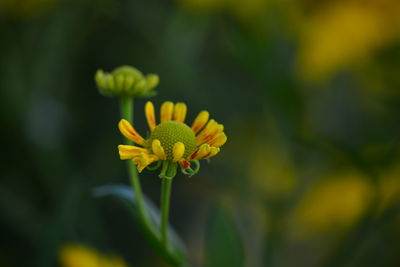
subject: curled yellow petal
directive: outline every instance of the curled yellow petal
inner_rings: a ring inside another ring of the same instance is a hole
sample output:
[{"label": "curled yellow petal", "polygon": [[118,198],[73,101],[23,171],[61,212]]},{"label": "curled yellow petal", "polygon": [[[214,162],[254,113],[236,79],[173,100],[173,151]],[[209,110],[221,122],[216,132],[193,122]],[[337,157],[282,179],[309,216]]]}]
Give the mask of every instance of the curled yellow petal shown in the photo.
[{"label": "curled yellow petal", "polygon": [[190,154],[189,160],[197,159],[201,159],[210,152],[211,148],[209,144],[203,144],[195,150],[192,154],[191,156]]},{"label": "curled yellow petal", "polygon": [[166,160],[166,155],[164,150],[162,146],[161,147],[161,143],[158,139],[154,139],[152,143],[152,148],[153,152],[158,158],[162,160]]},{"label": "curled yellow petal", "polygon": [[227,137],[224,132],[221,132],[218,134],[212,139],[208,142],[207,142],[210,146],[215,147],[220,147],[226,143],[227,139]]},{"label": "curled yellow petal", "polygon": [[207,122],[209,118],[209,113],[206,111],[201,111],[196,118],[193,123],[191,127],[195,134],[199,132]]},{"label": "curled yellow petal", "polygon": [[200,159],[204,159],[209,158],[215,156],[218,152],[219,154],[220,148],[214,147],[210,147],[210,151],[206,154],[204,156],[203,154],[201,158],[200,156]]},{"label": "curled yellow petal", "polygon": [[160,112],[161,122],[166,122],[171,120],[172,118],[174,108],[174,104],[172,103],[173,102],[167,101],[162,104]]},{"label": "curled yellow petal", "polygon": [[181,159],[184,154],[185,150],[185,147],[183,143],[182,142],[178,142],[174,144],[173,149],[173,162],[177,162]]},{"label": "curled yellow petal", "polygon": [[203,144],[205,145],[200,146],[199,152],[197,156],[197,158],[201,159],[203,158],[210,153],[211,147],[207,144]]},{"label": "curled yellow petal", "polygon": [[150,130],[153,131],[156,126],[155,114],[154,107],[153,103],[150,101],[148,101],[145,106],[145,111],[146,117]]},{"label": "curled yellow petal", "polygon": [[158,160],[160,159],[155,155],[153,154],[147,154],[142,152],[141,154],[133,159],[132,162],[137,165],[137,169],[139,173],[141,173],[145,167]]},{"label": "curled yellow petal", "polygon": [[129,145],[119,145],[118,147],[120,159],[123,160],[128,159],[132,159],[138,156],[143,152],[144,153],[149,153],[149,151],[147,149],[135,146]]},{"label": "curled yellow petal", "polygon": [[187,107],[185,103],[178,103],[175,105],[174,112],[173,120],[181,122],[185,122],[183,121],[185,120],[187,111]]},{"label": "curled yellow petal", "polygon": [[145,146],[145,141],[136,131],[133,127],[127,120],[123,119],[119,122],[118,126],[121,133],[128,139],[139,145]]}]

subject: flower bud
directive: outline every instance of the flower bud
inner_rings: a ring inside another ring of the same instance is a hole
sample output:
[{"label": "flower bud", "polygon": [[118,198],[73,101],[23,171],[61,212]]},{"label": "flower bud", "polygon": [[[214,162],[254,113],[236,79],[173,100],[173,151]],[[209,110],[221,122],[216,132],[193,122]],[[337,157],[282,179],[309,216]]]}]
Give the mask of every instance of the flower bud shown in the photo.
[{"label": "flower bud", "polygon": [[110,73],[105,72],[101,69],[96,72],[95,77],[95,81],[99,90],[101,94],[108,96],[129,97],[144,98],[153,97],[156,93],[153,89],[158,85],[159,81],[158,75],[154,74],[149,74],[145,76],[138,70],[130,66],[122,66],[117,68]]}]

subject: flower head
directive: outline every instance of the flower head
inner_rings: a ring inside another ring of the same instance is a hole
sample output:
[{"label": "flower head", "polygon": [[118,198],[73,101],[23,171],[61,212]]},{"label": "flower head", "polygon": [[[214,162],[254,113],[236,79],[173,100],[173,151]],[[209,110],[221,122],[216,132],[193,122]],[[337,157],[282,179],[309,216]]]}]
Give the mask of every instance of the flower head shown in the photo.
[{"label": "flower head", "polygon": [[159,77],[154,74],[149,74],[145,76],[138,70],[130,66],[122,66],[117,68],[110,73],[107,73],[102,70],[98,70],[95,75],[95,80],[100,92],[105,95],[110,96],[114,96],[147,97],[151,97],[157,93],[151,89],[155,88],[159,82]]},{"label": "flower head", "polygon": [[[151,132],[149,137],[145,139],[141,136],[127,120],[123,119],[119,122],[119,128],[122,134],[139,146],[125,145],[118,145],[120,158],[123,160],[130,159],[136,165],[140,173],[144,168],[155,169],[162,165],[162,169],[160,175],[161,178],[173,178],[176,174],[176,170],[179,164],[183,173],[191,176],[198,172],[200,166],[199,160],[204,159],[208,159],[214,156],[220,151],[220,147],[227,141],[223,126],[214,120],[209,120],[209,113],[206,111],[201,111],[196,118],[191,126],[184,123],[186,117],[187,107],[184,103],[174,103],[167,101],[162,104],[160,112],[160,123],[156,124],[156,119],[154,105],[149,100],[145,106],[145,112],[147,121]],[[154,167],[148,166],[153,163],[157,163]],[[193,169],[191,165],[195,165]]]}]

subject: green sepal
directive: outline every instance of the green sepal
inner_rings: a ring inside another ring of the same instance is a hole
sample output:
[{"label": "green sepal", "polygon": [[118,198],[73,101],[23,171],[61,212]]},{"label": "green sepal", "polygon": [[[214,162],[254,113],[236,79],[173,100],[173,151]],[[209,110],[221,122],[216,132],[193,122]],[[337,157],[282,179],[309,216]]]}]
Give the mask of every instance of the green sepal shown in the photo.
[{"label": "green sepal", "polygon": [[151,91],[147,91],[137,96],[137,98],[150,98],[155,96],[159,93],[157,91],[153,91],[153,90]]},{"label": "green sepal", "polygon": [[151,164],[154,166],[150,166],[150,165],[146,167],[148,170],[153,171],[157,169],[161,166],[162,162],[163,161],[158,160],[160,161],[158,161],[154,164]]},{"label": "green sepal", "polygon": [[164,160],[166,161],[163,161],[163,164],[161,172],[159,175],[160,178],[168,179],[172,179],[176,176],[177,170],[177,166],[178,164],[174,162],[168,160]]},{"label": "green sepal", "polygon": [[185,170],[186,169],[181,168],[181,172],[184,174],[189,176],[189,178],[198,173],[200,169],[200,164],[199,160],[194,160],[192,161],[195,165],[195,167],[193,170],[190,166],[189,168]]}]

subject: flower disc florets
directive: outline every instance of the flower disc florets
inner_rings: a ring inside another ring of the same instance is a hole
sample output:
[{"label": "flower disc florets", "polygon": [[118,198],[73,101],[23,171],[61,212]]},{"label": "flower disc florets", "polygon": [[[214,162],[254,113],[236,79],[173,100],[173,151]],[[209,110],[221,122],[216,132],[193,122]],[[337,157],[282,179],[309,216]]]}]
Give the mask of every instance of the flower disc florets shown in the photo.
[{"label": "flower disc florets", "polygon": [[[146,103],[145,110],[146,118],[151,132],[150,137],[146,140],[140,136],[129,122],[123,119],[119,122],[119,129],[124,136],[135,143],[140,146],[124,145],[119,145],[119,154],[121,159],[131,159],[140,173],[144,168],[155,169],[159,167],[162,162],[162,168],[159,177],[164,178],[171,178],[175,177],[178,165],[184,174],[191,176],[198,172],[200,167],[199,160],[208,159],[216,155],[220,151],[220,147],[227,141],[223,126],[214,120],[209,120],[209,113],[206,111],[201,111],[190,127],[184,123],[186,117],[187,109],[185,103],[173,103],[168,101],[163,103],[161,107],[160,118],[160,122],[157,126],[155,112],[153,104],[150,101]],[[153,163],[157,165],[148,166]]]},{"label": "flower disc florets", "polygon": [[173,121],[167,121],[169,122],[164,122],[155,127],[155,128],[152,132],[150,137],[147,141],[148,146],[151,148],[152,140],[158,139],[162,146],[167,157],[167,160],[173,160],[173,148],[176,143],[180,142],[184,144],[185,150],[183,157],[185,158],[192,154],[196,149],[196,138],[194,133],[192,129],[185,124],[181,122]]}]

